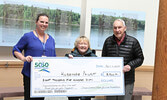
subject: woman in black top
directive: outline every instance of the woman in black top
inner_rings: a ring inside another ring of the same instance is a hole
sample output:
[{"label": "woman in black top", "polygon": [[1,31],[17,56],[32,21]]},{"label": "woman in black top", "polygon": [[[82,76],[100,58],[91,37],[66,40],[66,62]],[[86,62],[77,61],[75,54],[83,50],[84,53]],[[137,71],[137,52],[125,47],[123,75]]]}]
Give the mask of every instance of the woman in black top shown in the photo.
[{"label": "woman in black top", "polygon": [[[85,36],[81,36],[77,38],[74,44],[75,46],[75,47],[71,52],[71,53],[64,55],[70,58],[77,57],[97,57],[92,51],[90,48],[90,46],[89,39]],[[93,96],[84,96],[80,97],[68,97],[68,100],[80,100],[78,99],[83,100],[91,100],[91,98],[95,97]]]}]

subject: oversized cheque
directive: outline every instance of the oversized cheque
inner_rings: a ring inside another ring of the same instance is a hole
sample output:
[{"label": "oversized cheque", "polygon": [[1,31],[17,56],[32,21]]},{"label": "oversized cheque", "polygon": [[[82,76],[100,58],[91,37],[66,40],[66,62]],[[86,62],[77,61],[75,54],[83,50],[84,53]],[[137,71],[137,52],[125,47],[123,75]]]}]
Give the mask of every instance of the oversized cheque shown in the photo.
[{"label": "oversized cheque", "polygon": [[124,95],[124,75],[122,70],[123,68],[123,58],[121,57],[76,57],[73,59],[69,59],[66,57],[34,57],[31,66],[31,97],[36,97],[57,96],[97,96],[118,95]]}]

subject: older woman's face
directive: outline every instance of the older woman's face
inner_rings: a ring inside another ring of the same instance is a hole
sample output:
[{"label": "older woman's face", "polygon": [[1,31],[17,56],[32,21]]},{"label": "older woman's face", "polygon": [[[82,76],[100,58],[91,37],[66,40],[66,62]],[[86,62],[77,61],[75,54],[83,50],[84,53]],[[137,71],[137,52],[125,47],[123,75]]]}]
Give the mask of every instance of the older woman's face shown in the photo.
[{"label": "older woman's face", "polygon": [[77,47],[79,51],[79,52],[81,55],[85,54],[88,49],[89,45],[87,41],[85,40],[81,40],[77,45]]}]

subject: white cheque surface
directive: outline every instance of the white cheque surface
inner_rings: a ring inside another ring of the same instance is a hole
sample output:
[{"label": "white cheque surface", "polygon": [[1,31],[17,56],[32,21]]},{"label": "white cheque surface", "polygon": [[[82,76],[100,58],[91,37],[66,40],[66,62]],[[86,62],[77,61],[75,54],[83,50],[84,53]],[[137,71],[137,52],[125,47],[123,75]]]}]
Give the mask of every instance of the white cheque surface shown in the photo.
[{"label": "white cheque surface", "polygon": [[124,75],[122,69],[123,71],[123,58],[121,57],[74,57],[74,59],[69,59],[66,57],[34,57],[32,62],[31,65],[31,97],[37,97],[58,96],[97,96],[118,95],[124,95]]}]

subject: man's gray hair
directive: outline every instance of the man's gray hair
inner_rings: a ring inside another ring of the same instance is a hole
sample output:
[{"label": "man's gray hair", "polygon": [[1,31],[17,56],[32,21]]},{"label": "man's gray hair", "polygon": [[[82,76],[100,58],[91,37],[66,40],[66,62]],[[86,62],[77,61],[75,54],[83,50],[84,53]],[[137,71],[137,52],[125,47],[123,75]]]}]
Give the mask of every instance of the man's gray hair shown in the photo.
[{"label": "man's gray hair", "polygon": [[113,22],[117,21],[121,21],[123,24],[123,26],[127,26],[125,25],[125,21],[121,19],[117,19]]}]

